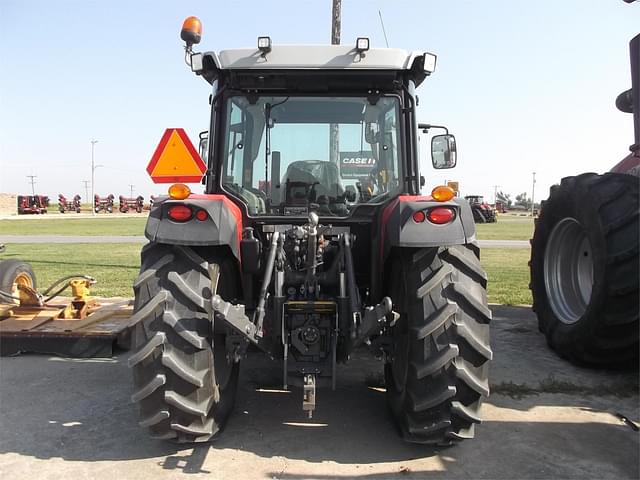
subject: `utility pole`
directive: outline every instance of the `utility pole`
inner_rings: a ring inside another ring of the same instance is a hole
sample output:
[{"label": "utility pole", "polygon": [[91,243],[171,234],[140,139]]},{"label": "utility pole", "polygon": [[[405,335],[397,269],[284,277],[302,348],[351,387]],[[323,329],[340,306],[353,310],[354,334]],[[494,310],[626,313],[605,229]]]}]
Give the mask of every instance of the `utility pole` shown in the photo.
[{"label": "utility pole", "polygon": [[130,184],[129,183],[130,191],[130,198],[133,198],[133,194],[134,186],[136,185]]},{"label": "utility pole", "polygon": [[37,176],[35,175],[27,175],[26,177],[30,179],[29,183],[31,184],[32,191],[32,195],[35,196],[35,188],[34,186],[36,182],[35,183],[35,178],[37,178]]},{"label": "utility pole", "polygon": [[494,190],[494,205],[496,204],[497,200],[497,189],[501,186],[499,185],[495,185],[493,186]]},{"label": "utility pole", "polygon": [[[341,0],[332,0],[332,14],[331,37],[331,45],[340,45],[341,27]],[[337,165],[339,161],[339,125],[332,123],[330,126],[330,160]]]},{"label": "utility pole", "polygon": [[84,185],[85,189],[85,201],[89,202],[89,187],[90,181],[88,180],[83,180]]},{"label": "utility pole", "polygon": [[96,143],[98,143],[98,140],[93,139],[89,142],[91,142],[91,198],[89,199],[91,206],[92,215],[96,215],[95,209],[93,204],[95,196],[95,171],[96,167],[94,161],[94,148]]},{"label": "utility pole", "polygon": [[536,172],[532,172],[533,178],[532,187],[532,191],[531,204],[532,202],[531,209],[531,213],[533,219],[534,217],[534,208],[535,200],[534,202],[535,186],[536,182],[535,178]]}]

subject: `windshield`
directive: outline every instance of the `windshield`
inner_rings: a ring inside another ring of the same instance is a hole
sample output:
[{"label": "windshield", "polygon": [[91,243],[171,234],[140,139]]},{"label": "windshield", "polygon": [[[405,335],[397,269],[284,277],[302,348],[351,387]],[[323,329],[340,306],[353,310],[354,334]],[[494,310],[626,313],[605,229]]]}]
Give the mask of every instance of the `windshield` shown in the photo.
[{"label": "windshield", "polygon": [[232,96],[227,101],[222,183],[224,188],[242,199],[247,204],[250,215],[306,215],[310,210],[322,215],[347,216],[355,204],[380,202],[400,189],[402,176],[398,145],[399,131],[399,102],[397,97],[381,97],[372,103],[366,97],[274,96]]}]

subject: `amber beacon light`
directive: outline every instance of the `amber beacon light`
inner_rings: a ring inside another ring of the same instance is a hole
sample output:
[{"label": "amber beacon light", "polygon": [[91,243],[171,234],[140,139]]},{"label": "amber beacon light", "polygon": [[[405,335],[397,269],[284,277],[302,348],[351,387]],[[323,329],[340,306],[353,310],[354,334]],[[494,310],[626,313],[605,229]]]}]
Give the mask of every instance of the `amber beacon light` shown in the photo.
[{"label": "amber beacon light", "polygon": [[190,189],[186,184],[177,183],[179,184],[174,184],[169,187],[168,194],[171,199],[180,200],[186,199],[191,193]]},{"label": "amber beacon light", "polygon": [[436,187],[432,190],[431,195],[433,199],[439,202],[445,202],[450,200],[455,197],[455,191],[451,187],[442,185]]},{"label": "amber beacon light", "polygon": [[181,38],[187,45],[189,47],[200,42],[202,33],[202,24],[199,18],[194,16],[190,16],[185,19],[182,26],[181,33]]}]

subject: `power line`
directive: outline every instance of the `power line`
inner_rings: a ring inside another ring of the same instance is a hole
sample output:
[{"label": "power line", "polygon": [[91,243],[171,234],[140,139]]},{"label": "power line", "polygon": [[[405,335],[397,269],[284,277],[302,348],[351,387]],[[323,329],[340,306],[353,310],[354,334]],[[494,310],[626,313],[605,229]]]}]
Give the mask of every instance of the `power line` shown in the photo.
[{"label": "power line", "polygon": [[[91,145],[91,199],[90,201],[93,206],[95,195],[95,171],[97,167],[94,162],[94,148],[96,143],[98,143],[98,140],[93,139],[90,141]],[[96,215],[95,209],[96,208],[92,208],[92,215]]]},{"label": "power line", "polygon": [[534,217],[534,199],[536,179],[535,178],[536,172],[532,172],[533,177],[532,188],[531,208],[531,215],[533,219]]},{"label": "power line", "polygon": [[86,193],[85,201],[91,203],[90,201],[89,194],[89,185],[91,184],[90,180],[83,180],[84,185],[85,189],[85,195]]},{"label": "power line", "polygon": [[29,183],[31,184],[32,191],[32,195],[35,196],[35,178],[37,178],[37,176],[35,175],[26,175],[26,177],[30,179]]}]

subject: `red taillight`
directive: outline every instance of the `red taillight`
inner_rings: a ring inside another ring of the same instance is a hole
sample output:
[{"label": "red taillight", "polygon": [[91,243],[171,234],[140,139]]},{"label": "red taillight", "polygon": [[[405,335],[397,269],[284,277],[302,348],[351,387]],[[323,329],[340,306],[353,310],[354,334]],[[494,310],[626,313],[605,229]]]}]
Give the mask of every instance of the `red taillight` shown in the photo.
[{"label": "red taillight", "polygon": [[167,213],[170,219],[180,222],[184,222],[190,220],[192,216],[192,210],[188,207],[184,205],[175,205],[168,208]]},{"label": "red taillight", "polygon": [[413,218],[414,222],[419,223],[420,223],[424,222],[426,217],[424,212],[420,210],[413,213]]},{"label": "red taillight", "polygon": [[451,222],[455,217],[455,213],[454,209],[446,207],[437,207],[430,210],[427,215],[428,220],[432,223],[442,225]]},{"label": "red taillight", "polygon": [[201,209],[196,212],[195,217],[200,221],[204,221],[208,219],[208,214],[206,210]]}]

